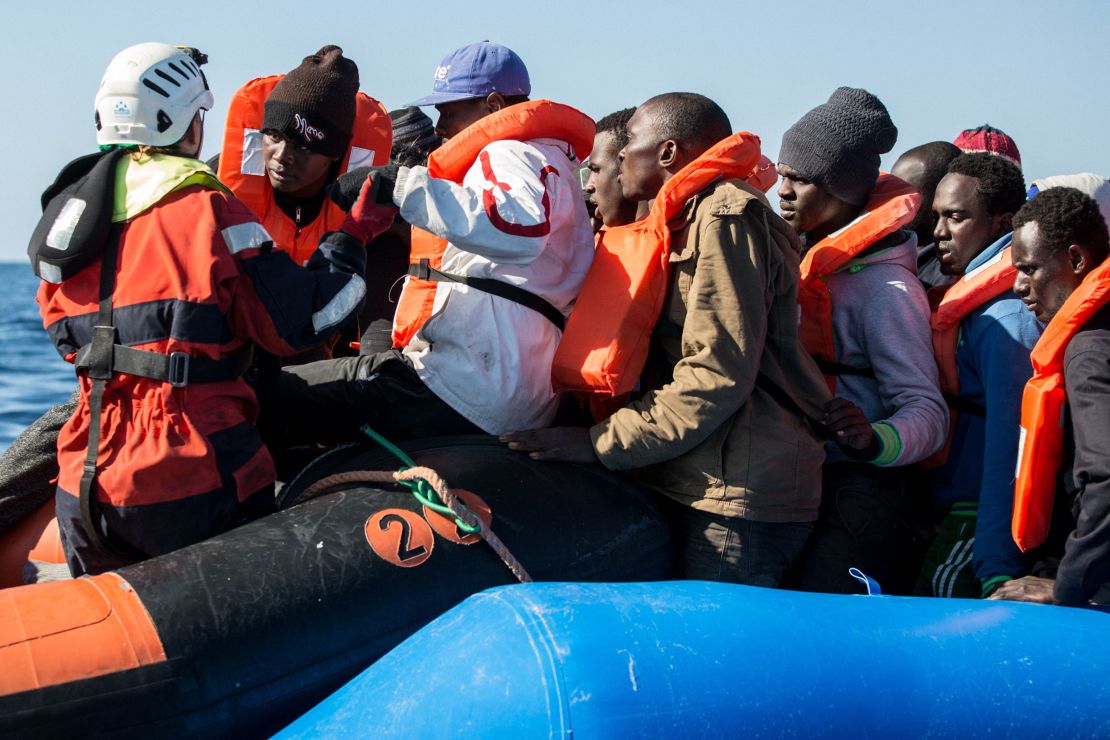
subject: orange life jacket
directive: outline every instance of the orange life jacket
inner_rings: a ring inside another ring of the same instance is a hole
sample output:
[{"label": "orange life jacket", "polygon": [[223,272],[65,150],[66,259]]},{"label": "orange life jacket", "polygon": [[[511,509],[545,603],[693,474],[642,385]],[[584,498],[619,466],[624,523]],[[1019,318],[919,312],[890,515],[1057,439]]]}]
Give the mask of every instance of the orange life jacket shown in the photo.
[{"label": "orange life jacket", "polygon": [[1022,551],[1027,551],[1045,541],[1048,532],[1056,489],[1056,476],[1063,458],[1065,392],[1064,357],[1068,343],[1092,316],[1110,302],[1110,260],[1091,272],[1067,299],[1048,325],[1032,351],[1031,360],[1034,372],[1024,389],[1022,401],[1021,423],[1012,526],[1013,539]]},{"label": "orange life jacket", "polygon": [[[665,301],[669,281],[670,221],[680,214],[690,199],[720,178],[743,178],[758,174],[760,139],[752,133],[742,132],[722,140],[668,180],[659,191],[647,216],[638,222],[602,230],[592,265],[586,276],[553,361],[552,382],[555,389],[589,393],[593,397],[614,398],[633,390],[646,360],[650,337]],[[591,399],[592,409],[597,417],[600,407]]]},{"label": "orange life jacket", "polygon": [[[555,139],[569,144],[578,158],[583,159],[591,152],[595,127],[592,119],[574,108],[548,100],[537,100],[511,105],[481,119],[446,141],[429,156],[428,171],[430,176],[460,184],[484,148],[495,141],[510,140],[525,141],[541,138]],[[432,314],[437,282],[408,276],[405,280],[394,317],[392,336],[394,347],[401,348],[406,346]],[[429,267],[440,269],[447,240],[413,226],[409,262],[415,265],[426,259]]]},{"label": "orange life jacket", "polygon": [[1012,289],[1016,273],[1010,259],[1011,249],[1007,247],[993,258],[965,275],[959,280],[944,289],[943,295],[930,318],[934,356],[938,367],[941,390],[950,403],[950,426],[948,435],[942,448],[921,462],[927,467],[938,467],[946,462],[958,419],[958,411],[951,406],[959,394],[958,368],[956,359],[961,321],[974,311],[1000,295]]},{"label": "orange life jacket", "polygon": [[1011,262],[1011,249],[1007,247],[990,260],[947,287],[939,303],[931,315],[932,342],[939,373],[941,388],[946,394],[958,395],[959,387],[956,354],[961,321],[972,312],[998,296],[1012,289],[1016,273]]},{"label": "orange life jacket", "polygon": [[[346,214],[328,198],[318,216],[311,223],[298,225],[277,206],[264,166],[261,133],[266,98],[284,75],[275,75],[253,80],[242,86],[231,99],[217,174],[219,179],[255,213],[273,239],[277,247],[288,253],[297,264],[304,264],[315,250],[324,233],[336,230]],[[392,140],[391,120],[382,104],[359,91],[356,97],[356,112],[351,142],[340,164],[339,172],[344,173],[355,167],[386,164],[389,160]]]},{"label": "orange life jacket", "polygon": [[[835,344],[833,335],[832,304],[827,279],[877,241],[891,234],[912,221],[920,205],[921,196],[913,186],[890,174],[881,173],[860,216],[843,228],[827,236],[808,250],[801,263],[798,296],[800,309],[799,338],[805,350],[817,359],[832,363],[836,362]],[[827,376],[830,388],[835,392],[835,376]]]}]

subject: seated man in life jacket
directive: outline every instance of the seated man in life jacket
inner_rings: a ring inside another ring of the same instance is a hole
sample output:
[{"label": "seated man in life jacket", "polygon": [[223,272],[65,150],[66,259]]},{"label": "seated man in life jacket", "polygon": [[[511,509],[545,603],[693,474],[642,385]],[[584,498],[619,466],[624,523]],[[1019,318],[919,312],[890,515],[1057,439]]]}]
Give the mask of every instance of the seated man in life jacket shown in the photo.
[{"label": "seated man in life jacket", "polygon": [[933,291],[933,343],[942,385],[956,420],[947,445],[947,459],[936,471],[933,486],[933,506],[946,511],[915,588],[917,594],[973,598],[988,595],[1000,582],[1026,574],[1026,563],[1011,536],[1012,501],[1022,390],[1032,371],[1028,357],[1043,328],[1012,290],[1014,274],[1009,255],[1012,217],[1025,201],[1025,188],[1020,170],[1004,157],[985,152],[957,156],[937,188],[932,206],[937,222],[934,233],[942,273],[962,279]]},{"label": "seated man in life jacket", "polygon": [[[642,103],[628,123],[629,140],[620,154],[620,181],[625,200],[654,201],[642,239],[668,239],[670,271],[661,315],[650,332],[650,345],[635,399],[590,428],[541,429],[502,437],[510,448],[528,452],[534,459],[597,462],[615,470],[643,469],[643,480],[657,490],[672,527],[683,576],[775,587],[802,547],[817,515],[823,448],[809,421],[819,417],[830,394],[819,372],[798,342],[796,295],[800,243],[790,227],[772,211],[761,192],[744,181],[759,161],[758,139],[749,134],[732,134],[728,117],[715,102],[694,93],[667,93]],[[637,224],[602,232],[603,240]],[[638,248],[650,252],[660,245],[644,241]]]},{"label": "seated man in life jacket", "polygon": [[892,149],[898,133],[882,101],[863,89],[841,87],[826,102],[807,113],[784,134],[778,160],[780,211],[801,237],[805,246],[799,295],[801,341],[826,374],[837,396],[826,411],[830,426],[839,433],[839,444],[830,442],[822,475],[821,515],[791,575],[791,582],[803,590],[852,593],[863,589],[847,572],[854,566],[881,582],[889,581],[903,545],[908,504],[906,467],[923,459],[942,446],[949,418],[940,391],[930,341],[928,299],[916,276],[916,236],[903,228],[913,220],[919,197],[911,185],[879,172],[880,155]]},{"label": "seated man in life jacket", "polygon": [[550,382],[551,359],[561,336],[561,327],[593,257],[593,241],[581,190],[574,174],[578,157],[588,154],[594,134],[593,120],[570,107],[544,100],[528,101],[530,82],[525,64],[508,47],[483,41],[451,52],[436,70],[432,94],[412,104],[437,106],[437,132],[447,141],[429,156],[428,166],[378,168],[372,172],[382,210],[396,211],[414,227],[413,254],[424,262],[413,265],[398,304],[394,333],[396,351],[355,358],[343,358],[286,369],[282,382],[282,408],[290,435],[330,440],[354,436],[365,422],[389,438],[484,432],[497,434],[551,423],[559,401]]},{"label": "seated man in life jacket", "polygon": [[197,52],[148,42],[121,51],[107,67],[95,99],[97,140],[103,150],[69,164],[43,196],[44,212],[28,249],[35,271],[43,280],[37,299],[47,331],[63,357],[77,366],[81,398],[58,438],[57,520],[72,574],[96,573],[192,544],[272,509],[275,467],[254,426],[258,402],[241,376],[255,343],[276,354],[290,354],[325,340],[357,309],[363,295],[364,244],[386,225],[368,205],[369,189],[337,230],[324,236],[306,268],[295,264],[274,243],[256,217],[197,159],[203,139],[203,112],[214,104]]},{"label": "seated man in life jacket", "polygon": [[[1096,202],[1080,191],[1069,187],[1050,187],[1036,195],[1015,215],[1011,259],[1017,274],[1013,290],[1046,328],[1032,353],[1035,372],[1023,399],[1022,424],[1025,434],[1017,475],[1015,505],[1027,496],[1042,521],[1066,521],[1066,544],[1052,543],[1052,554],[1059,558],[1054,578],[1032,575],[1002,583],[989,598],[1075,605],[1110,602],[1110,590],[1103,590],[1110,582],[1110,264],[1106,260],[1110,243],[1106,222]],[[1046,380],[1063,392],[1056,409],[1041,407],[1038,394],[1030,391]],[[1024,538],[1022,517],[1015,516],[1015,536]],[[1019,543],[1026,547],[1037,546],[1040,535]],[[1032,423],[1038,414],[1045,416],[1044,427]],[[1062,414],[1067,424],[1052,423]]]},{"label": "seated man in life jacket", "polygon": [[593,146],[586,165],[590,174],[584,189],[588,196],[587,200],[595,234],[602,226],[611,227],[627,224],[636,220],[639,204],[624,197],[619,179],[619,153],[627,143],[627,124],[636,108],[626,108],[603,117],[597,123]]},{"label": "seated man in life jacket", "polygon": [[959,148],[949,142],[935,141],[914,147],[906,151],[897,159],[891,169],[891,174],[913,185],[922,198],[916,217],[907,227],[916,234],[918,253],[917,264],[918,278],[927,290],[937,285],[951,283],[953,277],[941,275],[933,235],[935,220],[932,210],[932,203],[937,184],[947,173],[948,164],[961,153]]}]

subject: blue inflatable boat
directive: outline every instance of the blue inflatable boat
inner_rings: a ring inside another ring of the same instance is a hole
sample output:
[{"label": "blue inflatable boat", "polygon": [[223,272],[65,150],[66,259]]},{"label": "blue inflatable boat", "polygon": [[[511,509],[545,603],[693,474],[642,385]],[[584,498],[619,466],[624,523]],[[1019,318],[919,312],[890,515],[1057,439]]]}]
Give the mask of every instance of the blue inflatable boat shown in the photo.
[{"label": "blue inflatable boat", "polygon": [[811,594],[702,582],[624,584],[541,583],[495,588],[473,596],[425,627],[279,734],[283,738],[349,737],[402,738],[475,737],[549,738],[712,737],[1110,737],[1110,645],[1106,640],[1110,615],[1096,611],[1005,602]]}]

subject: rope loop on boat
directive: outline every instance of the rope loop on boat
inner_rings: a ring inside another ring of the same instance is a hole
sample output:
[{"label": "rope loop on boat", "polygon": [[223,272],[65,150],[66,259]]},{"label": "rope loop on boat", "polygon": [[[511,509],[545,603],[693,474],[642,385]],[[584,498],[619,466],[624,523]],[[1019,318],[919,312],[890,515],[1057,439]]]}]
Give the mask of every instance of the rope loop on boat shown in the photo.
[{"label": "rope loop on boat", "polygon": [[478,534],[494,551],[522,584],[533,581],[523,566],[493,531],[484,526],[478,516],[453,493],[444,479],[431,468],[419,466],[404,452],[372,429],[369,425],[364,425],[361,431],[396,456],[407,466],[391,474],[394,480],[408,489],[423,506],[453,519],[459,531],[469,534]]}]

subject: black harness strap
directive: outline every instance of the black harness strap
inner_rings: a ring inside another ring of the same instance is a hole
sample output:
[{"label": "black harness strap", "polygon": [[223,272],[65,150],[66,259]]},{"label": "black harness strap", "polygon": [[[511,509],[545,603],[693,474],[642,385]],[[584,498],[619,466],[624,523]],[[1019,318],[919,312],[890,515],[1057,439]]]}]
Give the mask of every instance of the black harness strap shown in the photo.
[{"label": "black harness strap", "polygon": [[828,440],[836,440],[835,434],[822,422],[806,413],[795,400],[792,395],[772,381],[764,372],[759,372],[756,378],[755,385],[766,393],[781,407],[802,418],[814,431],[820,438]]},{"label": "black harness strap", "polygon": [[827,360],[813,356],[813,358],[818,367],[824,375],[849,375],[861,377],[876,378],[873,368],[869,367],[858,367],[834,361]]},{"label": "black harness strap", "polygon": [[[202,357],[190,357],[186,352],[175,352],[168,355],[157,352],[136,349],[115,343],[112,353],[112,371],[167,382],[176,387],[183,387],[190,384],[207,383],[238,379],[249,367],[252,359],[252,352],[247,350],[232,356],[216,360]],[[76,355],[75,363],[76,369],[88,369],[92,367],[93,343],[82,347]]]},{"label": "black harness strap", "polygon": [[465,276],[441,272],[430,266],[427,259],[421,259],[419,263],[409,265],[408,274],[418,279],[437,282],[442,281],[454,282],[466,285],[480,291],[501,297],[529,308],[543,315],[562,331],[565,327],[565,318],[562,313],[545,299],[517,286],[495,279]]},{"label": "black harness strap", "polygon": [[112,322],[115,277],[122,225],[114,224],[108,242],[102,255],[97,322],[93,329],[92,340],[86,347],[87,372],[90,379],[88,448],[79,489],[81,515],[85,530],[93,545],[104,552],[129,560],[147,559],[146,554],[101,528],[99,502],[96,495],[97,461],[100,444],[100,425],[105,386],[112,376],[114,367],[113,356],[116,349],[116,332]]},{"label": "black harness strap", "polygon": [[[874,369],[870,367],[857,367],[833,361],[826,360],[814,357],[815,362],[824,375],[850,375],[875,379]],[[985,408],[981,405],[957,395],[944,392],[943,397],[948,407],[955,411],[979,417],[985,418]]]}]

